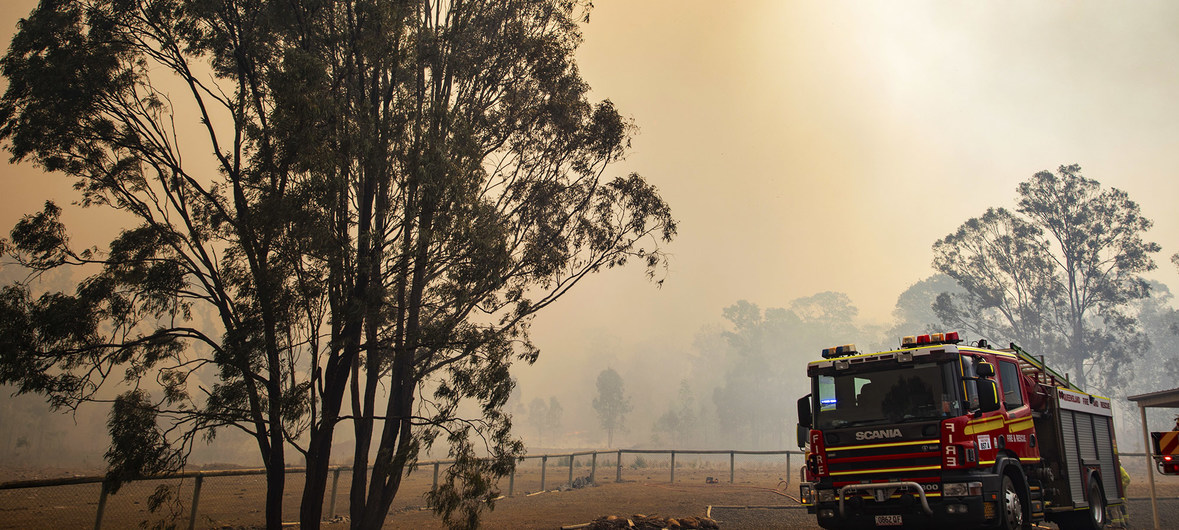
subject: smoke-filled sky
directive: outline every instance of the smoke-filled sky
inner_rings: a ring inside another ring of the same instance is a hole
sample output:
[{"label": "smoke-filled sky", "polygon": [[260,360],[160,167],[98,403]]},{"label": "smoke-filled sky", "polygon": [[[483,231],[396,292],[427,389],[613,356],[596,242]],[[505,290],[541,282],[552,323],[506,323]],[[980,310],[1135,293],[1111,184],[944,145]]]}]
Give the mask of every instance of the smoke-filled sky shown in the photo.
[{"label": "smoke-filled sky", "polygon": [[[677,0],[597,1],[579,57],[581,69],[596,98],[609,98],[641,128],[630,157],[617,171],[637,171],[658,186],[681,223],[670,274],[662,289],[644,287],[639,270],[600,275],[536,323],[535,334],[548,354],[603,333],[689,343],[691,333],[705,322],[719,322],[720,309],[741,298],[776,308],[798,297],[829,290],[846,292],[867,321],[886,321],[900,291],[932,273],[930,245],[990,206],[1014,207],[1016,185],[1038,171],[1078,162],[1085,176],[1126,191],[1156,224],[1149,237],[1163,246],[1153,278],[1174,285],[1178,273],[1166,257],[1179,250],[1179,181],[1175,177],[1179,134],[1179,5],[1172,2],[958,2],[772,1],[724,3]],[[593,330],[579,338],[568,330]],[[832,345],[853,338],[831,337]]]},{"label": "smoke-filled sky", "polygon": [[[719,324],[721,309],[742,298],[770,308],[822,291],[846,292],[867,322],[887,322],[898,293],[931,274],[931,244],[990,206],[1013,206],[1016,185],[1038,171],[1078,162],[1085,176],[1126,191],[1156,224],[1149,237],[1163,246],[1153,278],[1174,285],[1179,274],[1166,258],[1179,250],[1179,183],[1174,175],[1179,142],[1179,6],[1176,2],[988,2],[609,0],[596,0],[578,61],[595,99],[611,99],[639,128],[629,159],[614,167],[613,174],[638,172],[658,187],[679,221],[679,235],[668,249],[674,257],[662,289],[645,281],[640,264],[592,277],[535,321],[533,335],[543,354],[536,366],[517,371],[529,398],[558,392],[572,378],[589,380],[608,364],[637,362],[619,357],[647,347],[686,351],[702,326]],[[49,196],[64,204],[73,199],[68,180],[25,166],[5,168],[0,225],[5,230]],[[104,212],[88,211],[65,216],[82,239],[113,234],[102,225],[114,218]],[[4,43],[35,1],[9,0],[0,15]],[[832,336],[832,345],[856,339]]]}]

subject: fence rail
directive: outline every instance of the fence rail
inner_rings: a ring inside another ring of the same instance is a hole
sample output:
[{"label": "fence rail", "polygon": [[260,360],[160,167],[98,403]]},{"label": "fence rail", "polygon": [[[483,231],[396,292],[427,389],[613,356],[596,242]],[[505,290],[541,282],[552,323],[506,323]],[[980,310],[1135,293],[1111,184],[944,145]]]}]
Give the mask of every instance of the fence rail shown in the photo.
[{"label": "fence rail", "polygon": [[[549,484],[547,473],[550,459],[567,459],[568,472],[562,485],[571,487],[574,483],[574,467],[579,457],[590,457],[590,473],[588,479],[590,483],[596,482],[599,455],[615,456],[615,481],[623,481],[623,455],[670,454],[669,481],[675,483],[676,455],[729,455],[729,482],[734,483],[737,455],[786,455],[785,462],[789,478],[792,454],[803,454],[798,451],[691,450],[671,449],[622,449],[617,450],[597,450],[522,456],[519,460],[520,464],[530,460],[540,460],[540,490],[544,492]],[[189,529],[195,528],[199,515],[201,492],[206,478],[253,476],[265,475],[266,470],[262,468],[189,471],[144,477],[128,483],[178,479],[193,479],[191,502],[187,515]],[[0,482],[0,491],[92,484],[101,484],[95,513],[94,526],[95,530],[102,528],[109,492],[103,476],[76,476],[71,477]],[[351,470],[351,466],[339,465],[328,468],[332,473],[329,488],[329,505],[324,513],[330,518],[336,518],[336,500],[340,474]],[[430,489],[436,489],[442,467],[454,464],[453,460],[419,461],[413,469],[427,469],[432,466],[434,473]],[[507,496],[515,496],[516,468],[508,476]],[[305,473],[305,467],[287,467],[285,473],[289,476]]]},{"label": "fence rail", "polygon": [[[801,451],[791,450],[766,451],[724,450],[638,449],[620,449],[605,451],[583,451],[523,456],[519,461],[540,460],[540,490],[545,491],[548,484],[546,476],[550,459],[568,459],[568,474],[562,485],[569,486],[574,485],[574,467],[578,457],[590,457],[589,483],[597,482],[598,455],[614,455],[615,481],[623,481],[623,455],[639,455],[665,454],[670,456],[668,481],[672,483],[676,480],[676,455],[729,455],[729,483],[735,482],[737,455],[770,456],[785,455],[787,486],[790,482],[793,455],[802,455]],[[194,528],[198,519],[202,486],[206,478],[265,475],[266,469],[226,469],[182,472],[142,478],[135,482],[143,481],[193,478],[191,502],[188,512],[188,529]],[[0,491],[91,484],[102,484],[96,509],[94,524],[96,530],[101,529],[109,492],[102,476],[80,476],[73,477],[0,482]],[[337,491],[340,473],[351,470],[351,466],[331,466],[330,505],[325,512],[329,518],[335,518]],[[433,466],[433,478],[430,488],[436,489],[442,467],[453,464],[452,459],[418,462],[414,469],[426,469]],[[508,475],[507,497],[515,496],[516,469]],[[288,475],[299,475],[307,470],[302,467],[290,467],[285,469]],[[1133,457],[1146,458],[1147,453],[1120,453],[1121,458]]]}]

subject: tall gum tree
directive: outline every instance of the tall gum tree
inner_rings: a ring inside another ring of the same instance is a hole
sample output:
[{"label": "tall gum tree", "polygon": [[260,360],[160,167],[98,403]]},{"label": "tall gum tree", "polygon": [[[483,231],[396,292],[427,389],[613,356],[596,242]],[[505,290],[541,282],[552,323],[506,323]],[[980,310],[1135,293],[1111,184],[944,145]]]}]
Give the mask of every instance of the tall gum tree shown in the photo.
[{"label": "tall gum tree", "polygon": [[934,244],[934,268],[954,278],[968,293],[964,296],[940,296],[935,310],[946,323],[981,322],[977,331],[993,339],[1015,340],[1030,348],[1038,348],[1069,372],[1083,388],[1092,383],[1109,390],[1120,383],[1117,368],[1129,352],[1140,346],[1144,339],[1133,316],[1126,309],[1129,303],[1149,295],[1148,285],[1140,275],[1156,267],[1151,255],[1161,248],[1143,238],[1152,225],[1126,193],[1082,176],[1079,165],[1066,165],[1053,172],[1043,170],[1018,186],[1017,210],[1023,218],[1003,209],[989,209],[982,217],[966,221],[959,230]]},{"label": "tall gum tree", "polygon": [[[235,2],[227,0],[93,0],[43,3],[22,24],[1,66],[10,86],[0,104],[0,135],[12,156],[76,179],[84,205],[120,209],[140,221],[103,250],[73,250],[55,204],[17,224],[4,250],[34,271],[81,264],[101,267],[74,292],[35,296],[28,281],[9,286],[2,295],[6,339],[2,377],[69,407],[90,399],[119,367],[129,387],[156,378],[163,395],[128,394],[116,409],[162,429],[148,457],[177,466],[194,440],[225,426],[254,437],[268,472],[267,525],[279,526],[286,446],[294,447],[308,463],[300,516],[305,527],[318,526],[336,426],[350,421],[356,441],[350,511],[353,527],[380,527],[403,478],[423,451],[441,439],[455,462],[428,500],[451,526],[475,526],[481,509],[494,499],[493,477],[508,473],[523,449],[503,408],[512,386],[508,370],[514,361],[533,362],[539,353],[527,337],[530,319],[591,273],[639,259],[653,278],[666,259],[660,248],[675,236],[676,224],[657,191],[637,175],[607,178],[606,169],[625,154],[633,128],[608,101],[591,102],[573,59],[588,6],[569,1],[513,0],[499,2],[347,1]],[[121,478],[156,469],[139,458],[120,459],[134,464]],[[210,323],[191,318],[194,311],[217,315]]]}]

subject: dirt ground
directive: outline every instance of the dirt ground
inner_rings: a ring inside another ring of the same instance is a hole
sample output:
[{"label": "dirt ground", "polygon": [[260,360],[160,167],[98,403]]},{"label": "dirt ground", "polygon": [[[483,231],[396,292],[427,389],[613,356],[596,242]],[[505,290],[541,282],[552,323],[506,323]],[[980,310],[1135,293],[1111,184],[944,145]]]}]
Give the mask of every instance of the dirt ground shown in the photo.
[{"label": "dirt ground", "polygon": [[[498,486],[506,496],[510,485],[513,495],[497,500],[494,510],[485,512],[483,520],[485,528],[552,528],[589,522],[601,516],[641,514],[680,517],[710,515],[722,522],[722,528],[752,527],[738,522],[738,511],[750,505],[757,508],[796,506],[798,467],[791,468],[789,485],[784,462],[739,463],[733,484],[728,483],[728,463],[686,462],[676,469],[675,483],[671,483],[668,463],[656,461],[641,469],[626,465],[621,482],[615,482],[616,467],[601,465],[596,471],[598,485],[579,489],[562,489],[569,479],[569,467],[550,464],[545,470],[545,486],[542,492],[540,466],[531,462],[522,466],[512,485],[506,477]],[[35,528],[92,527],[101,487],[95,484],[0,491],[0,528]],[[103,528],[131,528],[167,519],[173,513],[182,527],[186,525],[191,508],[193,479],[132,483],[108,499],[103,518]],[[263,477],[220,477],[204,479],[198,505],[197,528],[251,528],[262,524]],[[444,528],[440,520],[426,508],[423,495],[433,483],[432,469],[426,466],[406,479],[387,520],[386,528]],[[1125,458],[1123,464],[1133,478],[1126,497],[1133,499],[1150,497],[1144,463],[1140,458]],[[284,507],[284,520],[296,522],[302,475],[288,478]],[[149,513],[146,498],[162,486],[175,488],[177,501],[166,504],[163,512]],[[1179,477],[1155,475],[1159,497],[1179,498]],[[62,471],[22,471],[0,469],[0,481],[30,478],[62,475]],[[335,509],[338,516],[347,515],[347,487],[350,475],[341,473]],[[809,521],[802,509],[771,510],[775,521]],[[589,467],[580,463],[573,469],[575,478],[589,475]],[[338,519],[328,528],[346,528],[346,520]],[[325,516],[330,515],[331,499],[326,499]],[[798,526],[790,522],[780,527]],[[709,484],[708,476],[718,481]],[[724,524],[727,517],[733,524]]]}]

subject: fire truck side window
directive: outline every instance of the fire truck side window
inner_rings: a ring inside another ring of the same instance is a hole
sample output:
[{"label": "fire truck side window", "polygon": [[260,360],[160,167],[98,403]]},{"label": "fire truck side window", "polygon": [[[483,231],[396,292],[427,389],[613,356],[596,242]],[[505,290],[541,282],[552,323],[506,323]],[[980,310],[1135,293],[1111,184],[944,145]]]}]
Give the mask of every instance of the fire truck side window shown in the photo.
[{"label": "fire truck side window", "polygon": [[1013,362],[999,361],[999,367],[1000,383],[1003,390],[1003,401],[1007,410],[1011,410],[1023,406],[1024,402],[1020,380],[1018,366]]}]

